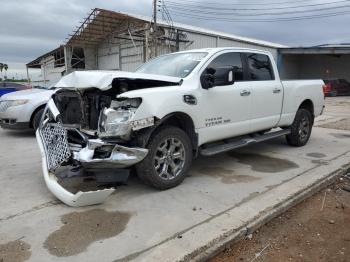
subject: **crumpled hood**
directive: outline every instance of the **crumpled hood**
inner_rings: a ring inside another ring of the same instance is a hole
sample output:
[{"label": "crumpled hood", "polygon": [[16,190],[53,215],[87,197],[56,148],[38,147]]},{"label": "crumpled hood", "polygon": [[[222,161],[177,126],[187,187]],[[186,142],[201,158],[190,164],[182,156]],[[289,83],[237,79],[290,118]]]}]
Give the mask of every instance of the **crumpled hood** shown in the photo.
[{"label": "crumpled hood", "polygon": [[52,95],[54,91],[45,89],[32,88],[32,89],[25,90],[19,91],[14,92],[3,95],[0,100],[12,100],[27,99],[29,100],[38,98],[38,96],[42,97],[44,99],[49,99],[51,95]]},{"label": "crumpled hood", "polygon": [[177,84],[182,80],[181,78],[158,75],[146,74],[128,72],[120,71],[110,71],[92,70],[90,71],[76,71],[62,77],[60,81],[56,83],[55,87],[68,89],[75,90],[80,89],[97,88],[101,90],[107,90],[111,88],[112,81],[117,78],[122,79],[129,79],[152,80],[157,81],[168,82],[173,84]]}]

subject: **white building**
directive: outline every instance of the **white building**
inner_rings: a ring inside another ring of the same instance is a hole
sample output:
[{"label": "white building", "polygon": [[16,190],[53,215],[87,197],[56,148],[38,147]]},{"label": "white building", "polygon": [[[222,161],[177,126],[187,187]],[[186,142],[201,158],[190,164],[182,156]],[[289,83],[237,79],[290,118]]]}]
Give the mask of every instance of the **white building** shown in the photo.
[{"label": "white building", "polygon": [[47,86],[51,82],[55,81],[64,74],[76,70],[85,70],[92,69],[134,71],[137,67],[151,58],[157,55],[178,51],[202,48],[215,47],[242,47],[262,49],[270,51],[277,60],[278,48],[284,47],[278,44],[234,35],[177,23],[167,23],[163,21],[158,22],[156,30],[153,23],[150,18],[136,15],[132,15],[95,8],[73,34],[68,39],[65,45],[63,45],[37,58],[27,64],[27,68],[40,68],[42,80]]},{"label": "white building", "polygon": [[158,22],[156,28],[151,18],[137,15],[133,15],[95,8],[73,34],[69,35],[65,44],[39,57],[27,64],[27,68],[41,68],[41,84],[46,85],[58,80],[64,74],[77,70],[113,70],[134,71],[137,67],[151,58],[158,55],[172,52],[199,48],[222,47],[242,47],[269,50],[274,56],[283,79],[344,78],[350,81],[349,65],[350,61],[350,45],[328,45],[312,47],[288,47],[275,43],[253,39],[182,24],[176,23]]}]

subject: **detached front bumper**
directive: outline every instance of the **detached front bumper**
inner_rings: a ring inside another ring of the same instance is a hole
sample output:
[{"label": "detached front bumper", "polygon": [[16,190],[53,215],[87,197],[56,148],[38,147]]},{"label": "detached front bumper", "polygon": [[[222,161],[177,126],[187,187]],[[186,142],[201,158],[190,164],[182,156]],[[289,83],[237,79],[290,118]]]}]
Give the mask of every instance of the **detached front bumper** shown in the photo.
[{"label": "detached front bumper", "polygon": [[[107,197],[115,191],[115,188],[99,189],[85,192],[79,191],[75,193],[70,192],[59,183],[59,179],[56,175],[55,171],[61,167],[74,166],[78,166],[84,169],[100,169],[100,171],[107,170],[129,167],[141,161],[145,158],[149,150],[141,148],[132,148],[126,147],[116,144],[111,144],[99,139],[87,139],[86,147],[80,149],[74,148],[68,143],[67,130],[62,126],[60,122],[54,122],[60,114],[52,101],[50,101],[45,111],[42,122],[36,132],[36,136],[42,158],[42,165],[43,173],[46,184],[49,189],[56,197],[69,206],[84,206],[102,203]],[[105,158],[98,158],[94,157],[96,148],[108,146],[113,148],[109,156]]]}]

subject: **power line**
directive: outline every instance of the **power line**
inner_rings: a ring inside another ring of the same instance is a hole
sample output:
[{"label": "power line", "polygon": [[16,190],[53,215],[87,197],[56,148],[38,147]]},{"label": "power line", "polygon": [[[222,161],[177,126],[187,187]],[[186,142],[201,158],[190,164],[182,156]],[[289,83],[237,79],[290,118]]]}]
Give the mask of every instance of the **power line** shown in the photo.
[{"label": "power line", "polygon": [[287,4],[304,3],[311,2],[307,0],[306,0],[284,1],[286,2],[270,2],[258,3],[246,2],[230,3],[226,3],[214,2],[216,3],[210,2],[194,1],[180,0],[176,0],[176,2],[188,3],[192,3],[197,5],[199,4],[212,5],[233,6],[231,5],[238,6],[236,5],[241,6],[239,5],[246,6],[252,5],[256,6],[263,5],[263,6],[270,5],[280,5]]},{"label": "power line", "polygon": [[331,17],[335,16],[342,15],[350,14],[350,11],[338,12],[331,13],[325,14],[302,16],[284,18],[262,19],[236,19],[232,18],[216,17],[203,16],[186,13],[175,11],[171,12],[178,16],[196,19],[199,20],[207,20],[211,19],[214,21],[238,22],[272,22],[287,21],[306,20],[320,18]]},{"label": "power line", "polygon": [[159,11],[161,11],[163,20],[165,20],[169,26],[170,27],[169,34],[169,38],[172,39],[173,39],[174,35],[176,34],[172,19],[169,11],[164,1],[165,0],[158,0],[159,5],[157,6],[163,8]]},{"label": "power line", "polygon": [[[265,15],[274,16],[280,16],[288,14],[294,14],[297,12],[296,11],[276,12],[255,13],[242,13],[226,12],[212,11],[208,11],[198,10],[190,8],[174,7],[169,7],[169,9],[174,11],[189,12],[194,13],[207,14],[221,16],[233,15],[236,16],[267,16]],[[350,7],[350,5],[342,5],[344,6],[340,6],[323,8],[314,9],[304,10],[297,11],[298,14],[301,13],[311,13],[327,11],[338,9],[342,9]]]},{"label": "power line", "polygon": [[[240,11],[256,11],[275,10],[296,9],[300,8],[321,6],[338,4],[343,3],[349,3],[350,1],[350,0],[345,0],[337,1],[322,3],[315,4],[299,5],[287,7],[277,7],[257,8],[236,8],[218,7],[204,6],[200,4],[196,5],[190,4],[185,4],[176,2],[169,0],[171,1],[166,1],[167,5],[170,7],[182,7],[191,8],[202,9],[206,9],[210,8],[211,10]],[[216,6],[221,5],[217,3],[216,3],[215,2]]]}]

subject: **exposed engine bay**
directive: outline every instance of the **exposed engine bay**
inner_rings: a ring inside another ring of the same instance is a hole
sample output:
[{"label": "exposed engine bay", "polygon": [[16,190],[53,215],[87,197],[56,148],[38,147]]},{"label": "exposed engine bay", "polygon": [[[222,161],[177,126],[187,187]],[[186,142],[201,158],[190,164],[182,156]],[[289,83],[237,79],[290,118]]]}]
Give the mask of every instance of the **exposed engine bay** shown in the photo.
[{"label": "exposed engine bay", "polygon": [[[134,120],[135,112],[142,102],[142,98],[125,98],[118,96],[125,92],[140,89],[140,87],[145,88],[168,85],[175,85],[173,83],[151,80],[129,79],[114,79],[111,84],[111,88],[103,91],[97,88],[90,88],[82,90],[59,89],[52,97],[53,103],[49,103],[51,107],[55,107],[59,113],[58,121],[66,131],[69,148],[72,153],[68,163],[74,166],[81,166],[85,168],[122,168],[130,166],[143,159],[147,154],[146,150],[129,148],[130,145],[137,146],[129,141],[138,135],[134,132],[154,125],[154,117],[150,117],[142,119]],[[123,157],[123,161],[115,161],[119,159]],[[128,157],[121,155],[123,154],[128,155]]]},{"label": "exposed engine bay", "polygon": [[79,206],[101,202],[115,189],[109,188],[87,191],[80,191],[75,194],[61,185],[62,181],[70,177],[97,177],[96,181],[101,180],[107,180],[112,183],[125,183],[129,173],[128,168],[143,160],[147,156],[148,150],[131,141],[136,137],[138,130],[153,126],[155,122],[154,117],[135,119],[135,114],[142,102],[142,98],[128,98],[119,96],[128,91],[154,87],[179,85],[179,83],[155,80],[122,78],[115,78],[107,89],[101,90],[101,88],[63,88],[56,91],[45,110],[43,119],[37,133],[37,138],[42,152],[44,176],[46,183],[52,192],[65,203],[72,206]]},{"label": "exposed engine bay", "polygon": [[59,111],[63,126],[74,128],[79,128],[81,131],[90,135],[102,137],[119,137],[126,140],[129,139],[131,129],[135,130],[143,128],[148,126],[153,125],[153,119],[145,119],[144,121],[130,122],[133,114],[142,102],[141,98],[128,99],[122,98],[117,98],[117,96],[125,92],[140,89],[140,87],[145,88],[174,85],[177,84],[169,82],[139,79],[114,79],[111,85],[111,88],[105,91],[95,88],[77,91],[62,89],[54,94],[53,99]]}]

